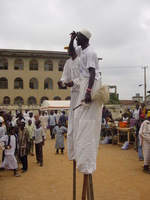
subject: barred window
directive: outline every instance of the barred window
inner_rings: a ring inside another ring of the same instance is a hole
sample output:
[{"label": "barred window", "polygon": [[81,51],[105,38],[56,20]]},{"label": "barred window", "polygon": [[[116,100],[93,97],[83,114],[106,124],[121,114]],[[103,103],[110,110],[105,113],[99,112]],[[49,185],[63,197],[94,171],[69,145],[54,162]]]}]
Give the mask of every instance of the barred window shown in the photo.
[{"label": "barred window", "polygon": [[16,78],[14,81],[14,89],[23,89],[23,80],[20,78]]},{"label": "barred window", "polygon": [[16,59],[14,63],[14,70],[23,70],[23,60],[21,59]]},{"label": "barred window", "polygon": [[53,89],[53,80],[49,78],[47,78],[46,80],[45,78],[44,85],[44,89]]},{"label": "barred window", "polygon": [[64,66],[66,61],[64,60],[62,60],[59,62],[58,71],[63,71]]},{"label": "barred window", "polygon": [[45,61],[44,66],[44,71],[53,71],[53,62],[52,61],[48,59],[48,60]]},{"label": "barred window", "polygon": [[0,70],[8,70],[8,63],[7,59],[3,58],[1,58],[0,61]]},{"label": "barred window", "polygon": [[1,79],[0,77],[0,89],[8,89],[8,80],[6,78],[2,77]]},{"label": "barred window", "polygon": [[32,70],[38,70],[38,61],[35,59],[34,59],[30,61],[30,64],[29,69]]},{"label": "barred window", "polygon": [[31,80],[30,78],[29,87],[31,89],[38,89],[38,80],[36,78],[32,78]]}]

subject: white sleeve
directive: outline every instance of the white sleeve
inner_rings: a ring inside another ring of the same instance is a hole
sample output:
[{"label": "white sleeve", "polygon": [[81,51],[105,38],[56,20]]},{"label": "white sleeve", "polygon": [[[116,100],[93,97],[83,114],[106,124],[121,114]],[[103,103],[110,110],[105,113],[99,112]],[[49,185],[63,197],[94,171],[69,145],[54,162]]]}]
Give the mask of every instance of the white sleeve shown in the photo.
[{"label": "white sleeve", "polygon": [[65,81],[66,83],[70,81],[68,81],[69,77],[69,69],[68,60],[67,60],[64,66],[64,67],[61,79],[60,79],[64,85]]},{"label": "white sleeve", "polygon": [[82,52],[81,46],[76,46],[78,47],[75,47],[76,54],[80,57],[81,56],[81,52]]}]

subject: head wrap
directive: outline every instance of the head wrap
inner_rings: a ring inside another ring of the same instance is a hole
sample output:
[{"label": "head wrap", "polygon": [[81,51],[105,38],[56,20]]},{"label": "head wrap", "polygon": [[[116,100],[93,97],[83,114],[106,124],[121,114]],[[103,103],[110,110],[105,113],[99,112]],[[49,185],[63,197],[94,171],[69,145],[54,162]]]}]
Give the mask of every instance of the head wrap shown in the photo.
[{"label": "head wrap", "polygon": [[84,29],[80,30],[79,32],[87,38],[90,39],[91,38],[91,34],[88,30]]}]

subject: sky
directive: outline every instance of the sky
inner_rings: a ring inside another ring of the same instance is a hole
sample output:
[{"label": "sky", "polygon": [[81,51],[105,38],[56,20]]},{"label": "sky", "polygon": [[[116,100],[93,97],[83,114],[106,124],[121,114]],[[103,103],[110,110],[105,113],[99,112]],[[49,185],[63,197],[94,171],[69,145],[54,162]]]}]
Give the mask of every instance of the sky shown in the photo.
[{"label": "sky", "polygon": [[[120,100],[131,100],[138,92],[142,96],[144,96],[144,71],[143,67],[146,67],[146,90],[150,91],[150,19],[150,0],[75,0],[77,1],[69,0],[0,0],[0,49],[15,49],[38,50],[61,51],[65,51],[64,46],[68,45],[70,40],[69,34],[74,30],[79,31],[83,29],[88,29],[92,34],[90,41],[90,45],[94,48],[99,58],[103,58],[103,60],[99,61],[103,84],[112,85],[117,86],[117,91]],[[139,87],[140,83],[143,85]]]}]

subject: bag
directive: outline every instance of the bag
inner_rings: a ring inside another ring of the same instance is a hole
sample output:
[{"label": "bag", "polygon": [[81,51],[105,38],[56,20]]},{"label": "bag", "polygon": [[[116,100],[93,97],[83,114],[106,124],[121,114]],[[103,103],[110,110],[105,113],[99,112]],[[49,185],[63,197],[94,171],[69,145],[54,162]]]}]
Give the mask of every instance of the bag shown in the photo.
[{"label": "bag", "polygon": [[129,142],[127,141],[126,140],[121,148],[123,150],[127,150],[129,146]]}]

